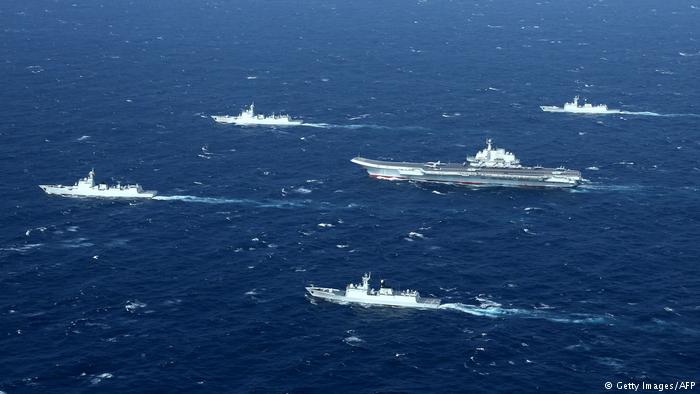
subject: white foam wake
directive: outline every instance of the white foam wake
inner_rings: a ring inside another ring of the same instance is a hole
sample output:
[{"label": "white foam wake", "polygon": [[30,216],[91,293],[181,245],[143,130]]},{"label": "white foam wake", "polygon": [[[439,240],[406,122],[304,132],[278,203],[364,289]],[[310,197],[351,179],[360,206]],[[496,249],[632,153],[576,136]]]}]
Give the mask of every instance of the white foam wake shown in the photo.
[{"label": "white foam wake", "polygon": [[595,112],[581,112],[565,110],[561,108],[559,108],[552,110],[542,110],[545,112],[549,112],[566,113],[580,115],[622,115],[641,116],[664,117],[700,117],[700,114],[688,113],[677,113],[665,114],[647,111],[628,111],[612,109],[611,110]]},{"label": "white foam wake", "polygon": [[631,192],[640,190],[645,187],[641,185],[613,185],[591,184],[581,184],[578,188],[569,190],[573,192],[582,191],[608,191]]},{"label": "white foam wake", "polygon": [[700,114],[688,113],[681,113],[677,114],[673,113],[669,114],[664,114],[652,112],[644,111],[634,112],[636,111],[620,111],[611,113],[615,113],[625,115],[647,116],[662,117],[700,117]]},{"label": "white foam wake", "polygon": [[318,123],[303,123],[299,126],[304,126],[316,128],[335,129],[347,129],[352,130],[363,129],[386,130],[427,130],[427,128],[420,126],[395,126],[397,127],[379,125],[373,124],[350,124],[342,125],[338,124]]},{"label": "white foam wake", "polygon": [[585,314],[574,314],[567,316],[563,316],[557,315],[543,311],[512,308],[505,308],[488,304],[479,306],[459,303],[448,303],[440,305],[440,309],[454,310],[476,316],[495,318],[510,316],[515,316],[525,318],[542,319],[554,322],[562,323],[585,324],[605,324],[608,320],[604,317],[587,315]]},{"label": "white foam wake", "polygon": [[448,303],[440,305],[439,308],[459,311],[476,316],[489,317],[499,317],[511,315],[527,315],[526,311],[519,309],[504,308],[496,306],[480,306],[457,303]]},{"label": "white foam wake", "polygon": [[299,126],[303,126],[317,128],[328,128],[332,126],[332,125],[325,123],[303,123]]},{"label": "white foam wake", "polygon": [[203,197],[184,195],[174,195],[172,196],[158,195],[152,198],[153,200],[170,201],[177,201],[198,203],[211,204],[234,204],[254,206],[264,208],[287,208],[303,206],[303,204],[299,202],[275,200],[260,201],[248,199],[214,198],[215,197]]},{"label": "white foam wake", "polygon": [[614,114],[630,115],[649,116],[665,116],[663,115],[658,113],[646,111],[637,111],[639,112],[631,111],[609,111],[605,113]]}]

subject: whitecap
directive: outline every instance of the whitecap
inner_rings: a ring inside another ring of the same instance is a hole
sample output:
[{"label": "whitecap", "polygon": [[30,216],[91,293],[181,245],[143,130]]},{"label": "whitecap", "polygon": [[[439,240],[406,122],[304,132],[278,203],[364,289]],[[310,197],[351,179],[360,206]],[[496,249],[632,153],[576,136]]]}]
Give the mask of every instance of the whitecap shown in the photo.
[{"label": "whitecap", "polygon": [[135,301],[127,301],[125,305],[125,308],[128,312],[133,313],[137,310],[143,308],[144,308],[148,305],[137,300],[133,300]]},{"label": "whitecap", "polygon": [[344,342],[349,345],[352,346],[356,347],[361,345],[364,341],[364,340],[357,336],[353,335],[343,339],[343,343]]},{"label": "whitecap", "polygon": [[92,137],[88,135],[84,135],[76,139],[78,141],[83,141]]},{"label": "whitecap", "polygon": [[425,238],[423,234],[416,232],[409,232],[408,236],[411,238],[418,238],[423,239]]},{"label": "whitecap", "polygon": [[304,194],[309,194],[313,191],[310,189],[302,187],[297,187],[299,188],[295,188],[294,191],[295,193]]},{"label": "whitecap", "polygon": [[34,228],[31,228],[27,230],[26,229],[25,236],[29,236],[33,231],[39,231],[43,233],[47,228],[45,227],[38,227]]},{"label": "whitecap", "polygon": [[91,384],[95,385],[100,383],[103,379],[110,379],[114,376],[110,373],[101,373],[103,374],[96,375],[90,380]]},{"label": "whitecap", "polygon": [[593,166],[589,166],[591,167],[586,167],[586,170],[597,171],[599,170],[599,167]]},{"label": "whitecap", "polygon": [[33,66],[28,66],[24,68],[34,74],[37,74],[43,72],[44,70],[41,66],[35,65],[31,65]]},{"label": "whitecap", "polygon": [[325,228],[335,227],[333,226],[335,225],[328,223],[320,223],[319,222],[318,227]]}]

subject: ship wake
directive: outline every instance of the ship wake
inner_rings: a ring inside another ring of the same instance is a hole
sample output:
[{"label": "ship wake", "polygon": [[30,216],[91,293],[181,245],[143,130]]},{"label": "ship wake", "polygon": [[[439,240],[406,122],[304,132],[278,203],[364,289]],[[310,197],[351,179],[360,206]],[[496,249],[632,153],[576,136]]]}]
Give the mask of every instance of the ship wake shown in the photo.
[{"label": "ship wake", "polygon": [[303,123],[298,126],[304,126],[316,128],[335,129],[360,130],[361,129],[388,130],[428,130],[427,128],[420,126],[388,126],[372,124],[344,124],[346,125],[339,124],[317,123]]},{"label": "ship wake", "polygon": [[278,200],[261,200],[263,201],[248,199],[236,199],[226,198],[204,197],[185,195],[174,195],[172,196],[158,195],[152,198],[153,200],[170,201],[176,201],[209,204],[233,204],[251,206],[263,208],[292,208],[304,206],[305,202],[286,201]]},{"label": "ship wake", "polygon": [[621,115],[640,116],[663,117],[700,117],[700,114],[690,113],[676,113],[666,114],[647,111],[635,111],[611,110],[595,112],[579,112],[560,109],[558,110],[545,110],[545,112],[555,112],[568,113],[582,115]]},{"label": "ship wake", "polygon": [[610,112],[615,113],[623,115],[649,116],[660,117],[700,117],[700,114],[689,113],[681,114],[664,114],[652,112],[644,111],[634,112],[636,111],[621,111],[617,112]]},{"label": "ship wake", "polygon": [[578,188],[569,190],[574,193],[583,192],[589,192],[593,191],[604,192],[632,192],[641,190],[646,187],[642,185],[607,185],[601,184],[591,183],[589,184],[581,184]]},{"label": "ship wake", "polygon": [[610,109],[605,111],[599,110],[595,112],[583,112],[567,110],[563,108],[557,108],[555,109],[543,109],[544,112],[557,112],[570,114],[583,115],[620,115],[643,116],[653,116],[665,118],[692,117],[700,117],[700,114],[687,113],[685,114],[661,114],[657,112],[643,111],[624,111],[616,109]]},{"label": "ship wake", "polygon": [[497,304],[479,305],[480,306],[458,303],[448,303],[440,305],[439,309],[454,310],[476,316],[493,318],[510,317],[515,317],[535,319],[542,319],[559,323],[582,324],[604,324],[608,323],[608,319],[604,317],[585,314],[558,315],[544,311],[536,310],[529,310],[513,308],[504,308]]}]

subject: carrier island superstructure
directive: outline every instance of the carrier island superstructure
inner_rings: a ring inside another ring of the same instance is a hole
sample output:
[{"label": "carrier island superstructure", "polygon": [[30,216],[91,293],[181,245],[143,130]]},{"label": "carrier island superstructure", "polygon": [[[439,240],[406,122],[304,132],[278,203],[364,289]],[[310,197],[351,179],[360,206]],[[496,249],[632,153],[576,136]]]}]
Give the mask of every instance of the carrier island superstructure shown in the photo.
[{"label": "carrier island superstructure", "polygon": [[569,188],[578,186],[583,180],[580,171],[561,168],[530,167],[522,166],[514,154],[501,148],[493,148],[491,139],[487,139],[487,147],[472,157],[467,157],[465,163],[443,163],[439,161],[422,163],[384,161],[355,157],[350,161],[365,168],[371,178],[387,180],[402,180],[483,187],[490,186],[519,187]]}]

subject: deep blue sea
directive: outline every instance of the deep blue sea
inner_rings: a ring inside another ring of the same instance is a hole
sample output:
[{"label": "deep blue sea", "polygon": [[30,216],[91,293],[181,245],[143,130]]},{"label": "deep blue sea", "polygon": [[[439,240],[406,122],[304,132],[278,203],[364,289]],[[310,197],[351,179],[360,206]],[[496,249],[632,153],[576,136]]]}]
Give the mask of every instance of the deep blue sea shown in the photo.
[{"label": "deep blue sea", "polygon": [[[562,0],[383,0],[227,1],[205,0],[2,0],[0,14],[0,393],[360,393],[605,392],[604,383],[670,383],[700,379],[700,1]],[[575,190],[475,189],[375,181],[349,160],[356,155],[391,160],[460,162],[484,147],[486,138],[516,154],[524,164],[578,168],[591,183]],[[443,299],[451,307],[432,311],[353,306],[309,301],[303,288],[309,284],[341,288],[368,272],[393,284]],[[137,183],[160,192],[161,199],[136,202],[47,196],[36,185],[50,183],[71,184],[93,168],[101,182]],[[247,128],[213,123],[209,115],[236,114],[253,100],[261,113],[285,113],[325,127]],[[561,105],[575,96],[635,114],[588,116],[541,112],[539,105]]]}]

